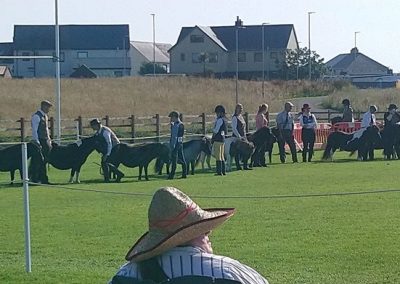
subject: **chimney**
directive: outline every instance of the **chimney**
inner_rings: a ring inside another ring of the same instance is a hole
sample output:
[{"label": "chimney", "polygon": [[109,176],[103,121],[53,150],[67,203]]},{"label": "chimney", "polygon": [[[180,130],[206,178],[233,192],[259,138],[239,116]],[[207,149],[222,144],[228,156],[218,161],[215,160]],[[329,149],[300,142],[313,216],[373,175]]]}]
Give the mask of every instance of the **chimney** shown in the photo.
[{"label": "chimney", "polygon": [[243,22],[239,17],[238,15],[237,18],[235,22],[235,26],[238,27],[243,26]]}]

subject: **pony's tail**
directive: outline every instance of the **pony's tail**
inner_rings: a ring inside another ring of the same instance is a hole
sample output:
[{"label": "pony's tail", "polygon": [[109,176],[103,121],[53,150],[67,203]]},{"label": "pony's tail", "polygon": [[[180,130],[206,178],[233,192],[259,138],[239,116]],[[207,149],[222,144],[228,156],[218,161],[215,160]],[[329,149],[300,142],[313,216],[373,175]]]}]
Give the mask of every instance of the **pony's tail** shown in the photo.
[{"label": "pony's tail", "polygon": [[161,174],[162,173],[163,165],[164,167],[164,162],[161,158],[157,158],[155,164],[154,169],[157,174]]},{"label": "pony's tail", "polygon": [[352,157],[357,150],[353,150],[355,151],[351,151],[349,155],[349,157]]}]

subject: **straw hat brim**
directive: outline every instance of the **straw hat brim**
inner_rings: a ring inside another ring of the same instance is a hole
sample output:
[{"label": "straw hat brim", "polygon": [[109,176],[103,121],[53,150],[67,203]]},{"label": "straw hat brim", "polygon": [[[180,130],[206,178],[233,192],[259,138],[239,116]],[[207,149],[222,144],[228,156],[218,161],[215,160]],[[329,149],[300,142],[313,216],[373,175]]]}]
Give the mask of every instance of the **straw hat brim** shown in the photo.
[{"label": "straw hat brim", "polygon": [[126,260],[135,262],[142,261],[161,254],[170,249],[183,244],[200,236],[200,235],[208,232],[219,226],[234,214],[235,210],[234,208],[225,208],[223,209],[203,209],[205,213],[204,218],[199,221],[189,224],[166,236],[165,234],[157,234],[152,231],[146,232],[132,247],[128,252],[125,258]]}]

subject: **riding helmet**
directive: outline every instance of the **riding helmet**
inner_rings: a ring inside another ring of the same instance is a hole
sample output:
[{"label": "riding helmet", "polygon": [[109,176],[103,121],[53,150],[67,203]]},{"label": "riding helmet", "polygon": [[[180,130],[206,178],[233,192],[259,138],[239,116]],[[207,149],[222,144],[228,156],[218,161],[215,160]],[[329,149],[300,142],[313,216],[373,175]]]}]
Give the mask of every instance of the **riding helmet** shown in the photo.
[{"label": "riding helmet", "polygon": [[343,99],[342,104],[345,105],[350,105],[350,103],[349,99]]}]

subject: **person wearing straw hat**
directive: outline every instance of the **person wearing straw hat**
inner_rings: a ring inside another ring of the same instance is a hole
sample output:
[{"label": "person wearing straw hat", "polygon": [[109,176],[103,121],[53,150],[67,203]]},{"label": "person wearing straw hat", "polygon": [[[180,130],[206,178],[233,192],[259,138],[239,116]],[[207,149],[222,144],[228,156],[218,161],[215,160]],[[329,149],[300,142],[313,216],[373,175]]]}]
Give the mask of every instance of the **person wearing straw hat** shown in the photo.
[{"label": "person wearing straw hat", "polygon": [[400,152],[400,148],[399,150],[397,145],[397,147],[395,147],[396,137],[396,133],[400,128],[399,124],[400,122],[400,115],[396,104],[389,104],[387,111],[384,115],[384,133],[383,137],[384,147],[384,157],[389,160],[393,158],[394,154],[394,148],[396,148],[396,152]]},{"label": "person wearing straw hat", "polygon": [[[38,145],[40,145],[42,153],[46,162],[50,152],[52,148],[52,142],[50,136],[48,118],[48,114],[52,106],[51,102],[47,100],[43,100],[40,104],[40,109],[32,115],[31,121],[32,135],[32,141]],[[47,184],[49,183],[47,173],[46,164],[43,164],[40,170],[40,179],[41,183]]]},{"label": "person wearing straw hat", "polygon": [[118,282],[121,277],[126,279],[151,280],[157,283],[182,276],[208,276],[213,278],[234,280],[244,284],[268,284],[267,280],[253,269],[231,258],[213,254],[213,249],[209,237],[210,232],[230,218],[235,212],[235,208],[202,209],[182,191],[172,187],[165,187],[156,191],[149,206],[148,215],[149,229],[132,247],[128,252],[125,257],[129,262],[122,266],[109,283],[113,284]]},{"label": "person wearing straw hat", "polygon": [[116,168],[115,166],[108,162],[110,160],[110,156],[118,151],[120,141],[114,132],[108,127],[103,125],[99,119],[95,118],[90,121],[90,125],[92,129],[96,131],[95,136],[98,137],[100,143],[104,146],[101,152],[102,154],[101,162],[101,166],[103,171],[104,179],[105,182],[110,182],[110,171],[116,175],[116,182],[120,182],[124,175],[121,171]]},{"label": "person wearing straw hat", "polygon": [[277,115],[276,120],[277,127],[281,136],[278,139],[279,150],[281,163],[285,163],[286,158],[285,147],[285,143],[288,143],[292,156],[292,160],[294,164],[298,162],[293,132],[294,130],[294,116],[291,111],[294,105],[290,102],[286,102],[284,106],[284,110]]},{"label": "person wearing straw hat", "polygon": [[[311,162],[314,150],[314,145],[316,136],[315,130],[317,126],[317,121],[315,115],[310,112],[310,108],[309,104],[305,103],[302,108],[302,112],[299,117],[299,121],[302,128],[302,139],[303,143],[302,160],[304,162]],[[308,154],[308,160],[307,157],[307,152]]]},{"label": "person wearing straw hat", "polygon": [[187,164],[185,160],[183,148],[183,144],[184,126],[180,118],[180,114],[176,111],[171,111],[169,115],[171,122],[171,126],[170,149],[172,166],[171,171],[169,174],[168,179],[173,179],[175,174],[176,169],[178,160],[179,159],[182,165],[182,178],[187,178]]}]

